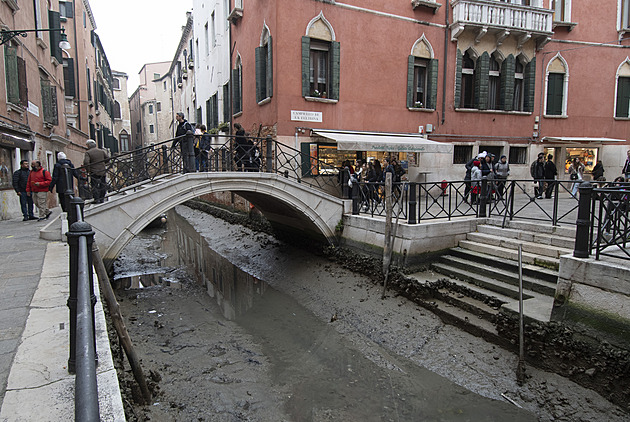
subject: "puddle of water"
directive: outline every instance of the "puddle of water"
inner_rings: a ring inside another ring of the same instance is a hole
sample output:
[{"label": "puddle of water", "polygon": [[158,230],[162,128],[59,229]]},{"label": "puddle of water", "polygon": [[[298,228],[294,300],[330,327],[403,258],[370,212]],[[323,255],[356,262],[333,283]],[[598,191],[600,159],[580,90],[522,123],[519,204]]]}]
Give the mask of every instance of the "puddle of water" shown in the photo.
[{"label": "puddle of water", "polygon": [[[168,228],[163,237],[161,253],[168,252],[163,263],[171,267],[186,266],[191,274],[206,286],[208,294],[215,299],[221,309],[224,318],[234,321],[248,333],[262,348],[271,365],[272,388],[286,393],[285,411],[296,421],[321,421],[325,420],[346,421],[535,421],[534,416],[507,403],[485,398],[469,391],[430,371],[416,365],[402,357],[393,355],[376,344],[371,346],[384,357],[388,367],[379,366],[367,358],[329,324],[321,320],[291,297],[272,288],[269,284],[246,273],[213,251],[188,222],[175,213],[170,212]],[[155,272],[127,277],[129,286],[143,286],[164,285],[164,273]]]}]

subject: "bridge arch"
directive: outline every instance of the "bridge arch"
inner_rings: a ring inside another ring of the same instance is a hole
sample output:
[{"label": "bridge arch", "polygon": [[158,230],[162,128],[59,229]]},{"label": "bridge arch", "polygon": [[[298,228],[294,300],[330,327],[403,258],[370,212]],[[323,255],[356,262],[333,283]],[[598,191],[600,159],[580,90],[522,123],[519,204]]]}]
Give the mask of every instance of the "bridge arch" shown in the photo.
[{"label": "bridge arch", "polygon": [[190,173],[182,175],[171,175],[144,185],[138,185],[134,191],[130,190],[114,195],[105,203],[85,209],[85,220],[91,224],[96,234],[95,240],[98,244],[105,262],[108,268],[127,243],[152,221],[174,207],[196,197],[206,194],[227,191],[237,193],[256,205],[271,222],[285,225],[321,235],[331,243],[335,242],[335,226],[341,218],[344,210],[344,201],[338,198],[304,184],[270,173],[223,172],[219,173]]}]

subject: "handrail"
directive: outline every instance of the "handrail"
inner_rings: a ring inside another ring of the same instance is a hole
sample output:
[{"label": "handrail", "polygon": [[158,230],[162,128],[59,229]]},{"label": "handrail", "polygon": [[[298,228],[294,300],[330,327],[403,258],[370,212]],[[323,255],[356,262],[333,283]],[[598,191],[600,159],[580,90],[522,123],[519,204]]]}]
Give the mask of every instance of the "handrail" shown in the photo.
[{"label": "handrail", "polygon": [[65,163],[64,168],[67,190],[63,193],[68,204],[70,229],[67,234],[68,242],[70,248],[69,255],[70,277],[70,293],[68,301],[68,306],[70,310],[70,356],[68,362],[68,371],[75,374],[75,421],[100,421],[96,368],[97,363],[94,316],[94,306],[96,302],[93,285],[91,250],[94,239],[94,232],[91,227],[83,218],[83,211],[84,201],[80,198],[74,197],[71,187],[70,167]]},{"label": "handrail", "polygon": [[[587,244],[590,250],[595,252],[595,259],[599,260],[601,256],[613,257],[630,261],[630,252],[627,247],[630,242],[630,219],[628,211],[630,210],[630,183],[615,183],[602,188],[584,187],[591,190],[590,209]],[[582,195],[582,186],[580,191]]]}]

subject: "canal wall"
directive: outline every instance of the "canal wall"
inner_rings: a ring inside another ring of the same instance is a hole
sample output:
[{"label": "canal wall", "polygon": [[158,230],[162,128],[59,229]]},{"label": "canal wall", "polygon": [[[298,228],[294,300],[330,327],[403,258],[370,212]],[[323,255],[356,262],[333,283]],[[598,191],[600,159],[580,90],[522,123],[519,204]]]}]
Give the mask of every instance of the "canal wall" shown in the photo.
[{"label": "canal wall", "polygon": [[[409,224],[399,221],[393,246],[393,262],[400,266],[411,266],[423,264],[432,257],[447,249],[458,246],[459,241],[465,239],[467,234],[477,230],[477,225],[486,223],[486,218],[460,218],[450,221],[433,221],[429,224]],[[382,256],[385,242],[385,220],[381,218],[372,218],[364,215],[358,216],[346,214],[343,218],[343,229],[340,239],[341,245],[357,252],[374,256]]]}]

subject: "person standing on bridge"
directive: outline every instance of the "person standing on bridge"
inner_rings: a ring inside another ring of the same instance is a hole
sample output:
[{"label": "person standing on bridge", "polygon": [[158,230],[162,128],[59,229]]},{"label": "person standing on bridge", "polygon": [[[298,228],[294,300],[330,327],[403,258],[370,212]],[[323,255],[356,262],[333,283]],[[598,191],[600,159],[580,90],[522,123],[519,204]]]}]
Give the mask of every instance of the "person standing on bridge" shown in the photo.
[{"label": "person standing on bridge", "polygon": [[95,204],[103,203],[107,191],[106,178],[107,169],[106,165],[109,157],[108,152],[97,147],[96,141],[89,139],[85,142],[88,148],[84,156],[83,165],[90,177],[92,193]]},{"label": "person standing on bridge", "polygon": [[183,112],[177,112],[176,115],[177,127],[175,136],[176,138],[173,142],[172,148],[175,148],[179,142],[181,145],[181,154],[184,173],[193,172],[195,168],[194,155],[194,128],[185,118]]},{"label": "person standing on bridge", "polygon": [[54,166],[52,174],[52,181],[49,187],[49,191],[52,192],[53,188],[56,187],[58,199],[63,212],[68,212],[65,197],[65,191],[68,189],[65,171],[63,166],[66,164],[69,166],[70,182],[69,190],[74,190],[73,178],[78,178],[77,172],[74,168],[73,164],[66,156],[64,152],[58,152],[57,157],[58,161]]}]

